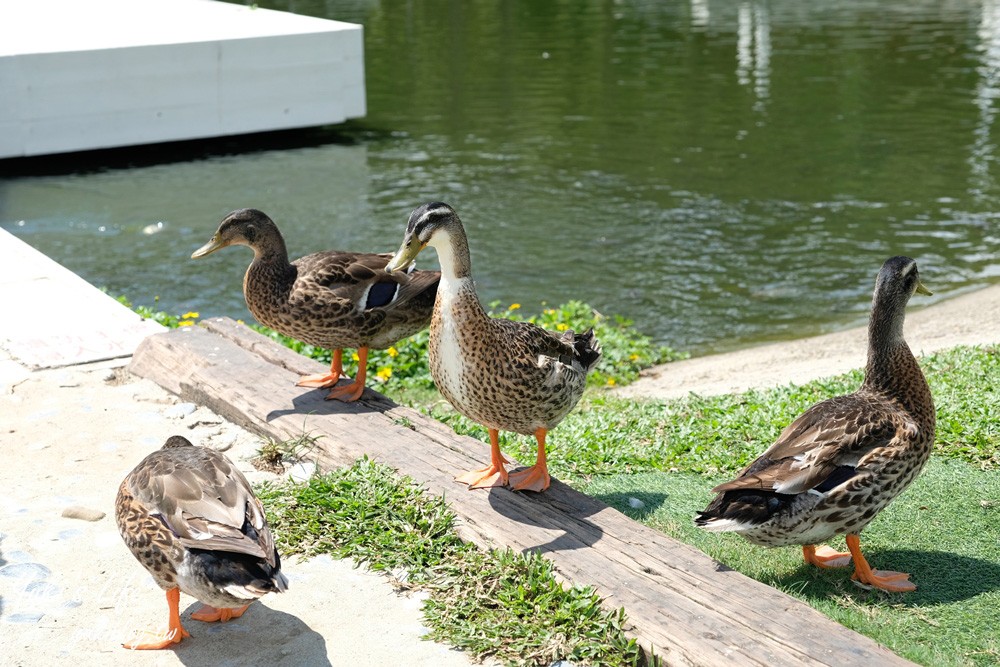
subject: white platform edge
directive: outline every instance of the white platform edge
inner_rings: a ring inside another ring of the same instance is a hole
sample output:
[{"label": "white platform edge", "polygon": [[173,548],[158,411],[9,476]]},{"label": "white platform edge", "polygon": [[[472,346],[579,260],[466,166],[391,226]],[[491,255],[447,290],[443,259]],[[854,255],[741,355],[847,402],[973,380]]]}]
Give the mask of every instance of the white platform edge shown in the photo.
[{"label": "white platform edge", "polygon": [[362,26],[207,0],[34,0],[0,4],[0,159],[325,125],[360,117],[366,114]]}]

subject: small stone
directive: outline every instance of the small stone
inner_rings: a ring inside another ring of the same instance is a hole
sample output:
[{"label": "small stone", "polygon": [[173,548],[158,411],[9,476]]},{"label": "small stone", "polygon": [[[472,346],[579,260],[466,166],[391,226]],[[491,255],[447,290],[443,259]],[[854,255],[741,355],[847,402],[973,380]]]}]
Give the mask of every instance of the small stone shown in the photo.
[{"label": "small stone", "polygon": [[629,506],[634,509],[642,509],[646,507],[646,505],[643,501],[639,499],[634,497],[629,497],[628,502]]},{"label": "small stone", "polygon": [[33,596],[44,598],[52,598],[60,595],[61,591],[57,586],[45,581],[33,581],[25,588],[25,592]]},{"label": "small stone", "polygon": [[26,612],[22,613],[15,613],[7,616],[5,620],[9,623],[18,624],[36,624],[43,618],[44,614],[43,612]]},{"label": "small stone", "polygon": [[47,578],[51,573],[51,570],[45,566],[34,562],[22,562],[5,565],[0,568],[0,576],[9,578],[22,579],[30,578],[34,580]]},{"label": "small stone", "polygon": [[106,516],[106,512],[80,506],[71,506],[65,508],[62,512],[62,517],[94,522],[101,520]]},{"label": "small stone", "polygon": [[315,463],[311,462],[298,462],[291,467],[288,472],[287,475],[289,479],[295,482],[303,482],[307,481],[316,474],[317,467]]},{"label": "small stone", "polygon": [[193,403],[180,403],[166,409],[164,412],[165,417],[181,419],[193,413],[198,407]]}]

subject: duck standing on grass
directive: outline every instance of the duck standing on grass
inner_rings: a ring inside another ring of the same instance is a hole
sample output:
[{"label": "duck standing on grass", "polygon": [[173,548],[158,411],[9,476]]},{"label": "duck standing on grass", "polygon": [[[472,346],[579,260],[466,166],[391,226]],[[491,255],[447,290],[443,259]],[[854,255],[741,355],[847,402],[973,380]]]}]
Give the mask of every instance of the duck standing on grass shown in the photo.
[{"label": "duck standing on grass", "polygon": [[169,614],[168,630],[159,634],[146,632],[124,646],[131,649],[163,649],[191,635],[180,625],[179,596],[181,590],[206,604],[191,617],[204,622],[225,621],[241,616],[251,602],[269,592],[284,592],[288,582],[280,570],[280,560],[261,503],[254,495],[247,480],[224,455],[209,448],[194,446],[182,436],[171,436],[160,449],[148,455],[126,476],[117,493],[116,520],[121,536],[133,554],[166,592]]},{"label": "duck standing on grass", "polygon": [[290,263],[283,238],[274,222],[264,213],[255,209],[239,209],[226,216],[211,240],[192,254],[192,258],[199,258],[230,245],[247,245],[255,252],[244,278],[243,290],[248,309],[260,323],[285,335],[314,346],[333,350],[330,373],[301,377],[297,386],[326,388],[335,386],[342,377],[342,348],[352,347],[358,350],[358,371],[354,382],[333,389],[326,398],[350,402],[359,399],[365,389],[368,348],[385,349],[426,327],[430,319],[439,277],[439,272],[423,271],[389,274],[384,268],[391,255],[337,251],[316,252]]},{"label": "duck standing on grass", "polygon": [[[853,580],[894,593],[916,590],[907,573],[872,570],[861,552],[859,536],[862,529],[914,480],[930,456],[935,434],[935,410],[929,386],[903,337],[904,308],[914,292],[931,295],[920,281],[915,260],[900,256],[887,259],[877,276],[868,331],[868,357],[863,385],[855,393],[826,400],[809,408],[782,432],[775,443],[733,480],[715,487],[718,496],[694,521],[708,531],[736,531],[753,543],[769,546],[802,545],[805,561],[822,568],[845,567],[854,562]],[[837,552],[826,546],[814,546],[836,534],[845,534],[849,553]]]},{"label": "duck standing on grass", "polygon": [[[587,374],[600,359],[600,346],[591,329],[580,335],[568,330],[559,336],[531,323],[492,318],[482,309],[472,278],[470,253],[466,233],[456,212],[449,205],[435,201],[419,207],[411,213],[402,245],[385,269],[392,272],[407,269],[421,250],[429,245],[436,249],[441,267],[441,277],[430,325],[429,354],[431,374],[439,390],[459,413],[487,427],[491,443],[491,465],[456,478],[473,489],[510,485],[515,490],[545,491],[550,484],[545,451],[546,433],[559,423],[583,396]],[[508,476],[497,439],[500,429],[537,437],[536,465]]]}]

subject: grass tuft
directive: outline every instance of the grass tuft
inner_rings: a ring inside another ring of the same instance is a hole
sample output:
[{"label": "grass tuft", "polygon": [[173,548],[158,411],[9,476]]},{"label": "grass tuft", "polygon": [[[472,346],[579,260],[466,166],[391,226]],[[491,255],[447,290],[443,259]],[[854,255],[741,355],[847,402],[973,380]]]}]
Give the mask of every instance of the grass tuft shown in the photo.
[{"label": "grass tuft", "polygon": [[408,586],[425,589],[431,594],[425,605],[425,619],[431,629],[429,637],[462,648],[480,659],[490,656],[508,665],[546,666],[559,659],[617,667],[645,664],[642,650],[624,634],[624,611],[605,611],[592,588],[564,587],[554,579],[550,563],[540,556],[515,554],[509,551],[482,551],[460,539],[454,529],[454,516],[443,499],[426,494],[406,478],[400,478],[388,467],[363,458],[351,467],[298,484],[264,484],[258,491],[283,554],[324,554],[355,559],[374,570],[388,572],[406,580]]}]

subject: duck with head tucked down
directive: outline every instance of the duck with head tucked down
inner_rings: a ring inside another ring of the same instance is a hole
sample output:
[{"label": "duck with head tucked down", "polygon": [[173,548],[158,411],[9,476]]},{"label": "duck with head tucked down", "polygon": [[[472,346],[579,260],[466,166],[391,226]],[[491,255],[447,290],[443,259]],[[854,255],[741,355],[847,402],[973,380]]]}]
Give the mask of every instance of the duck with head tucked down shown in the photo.
[{"label": "duck with head tucked down", "polygon": [[[470,253],[466,233],[455,209],[439,201],[420,206],[410,214],[403,244],[385,269],[392,272],[406,270],[423,247],[432,246],[437,252],[441,267],[441,277],[430,327],[429,354],[431,374],[439,390],[459,413],[487,427],[491,443],[491,465],[456,478],[473,489],[510,485],[513,490],[543,491],[550,485],[545,448],[546,434],[568,414],[583,395],[587,374],[600,359],[600,347],[592,329],[579,335],[570,330],[557,335],[530,323],[489,317],[480,304],[472,278]],[[535,466],[508,475],[498,441],[500,429],[536,436],[537,456]]]},{"label": "duck with head tucked down", "polygon": [[[931,294],[920,281],[915,260],[900,256],[886,260],[877,276],[868,330],[868,357],[863,385],[853,394],[832,398],[810,407],[782,432],[774,444],[734,479],[712,489],[719,495],[695,520],[697,525],[710,531],[736,531],[753,543],[769,546],[802,545],[805,562],[824,568],[854,566],[853,579],[863,585],[897,593],[916,590],[907,573],[873,570],[861,552],[859,535],[863,528],[916,478],[931,454],[935,431],[935,409],[930,389],[903,336],[904,309],[913,293]],[[816,544],[838,534],[845,534],[849,552],[843,553]]]},{"label": "duck with head tucked down", "polygon": [[[360,398],[365,388],[368,349],[385,349],[425,328],[429,323],[440,275],[435,271],[386,272],[385,266],[391,254],[362,253],[331,250],[310,254],[290,263],[284,240],[275,223],[262,211],[247,208],[234,211],[225,217],[211,240],[192,254],[192,258],[199,258],[231,245],[248,245],[255,253],[244,277],[243,290],[248,309],[260,323],[290,337],[315,346],[332,350],[331,372],[301,377],[298,386],[333,388],[326,398],[350,402]],[[358,349],[358,372],[353,382],[336,387],[343,374],[342,351],[345,347]]]},{"label": "duck with head tucked down", "polygon": [[225,621],[241,616],[252,602],[270,592],[285,592],[288,582],[280,570],[280,560],[264,511],[245,477],[223,454],[205,447],[196,447],[183,436],[171,436],[161,448],[148,455],[122,480],[116,500],[116,519],[119,531],[128,548],[166,593],[169,613],[168,629],[160,633],[144,632],[124,646],[131,649],[164,649],[190,636],[180,622],[179,603],[181,590],[205,604],[191,618],[204,622]]}]

